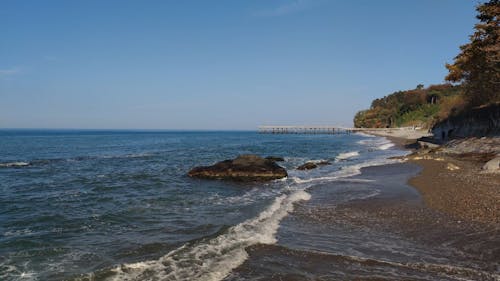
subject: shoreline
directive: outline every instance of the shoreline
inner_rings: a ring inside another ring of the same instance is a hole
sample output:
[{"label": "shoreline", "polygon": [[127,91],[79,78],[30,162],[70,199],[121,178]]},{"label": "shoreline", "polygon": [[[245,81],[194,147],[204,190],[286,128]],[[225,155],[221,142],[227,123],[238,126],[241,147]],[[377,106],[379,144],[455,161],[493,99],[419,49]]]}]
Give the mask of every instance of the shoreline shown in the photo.
[{"label": "shoreline", "polygon": [[[280,224],[280,229],[277,234],[278,244],[258,244],[245,248],[249,255],[248,259],[223,280],[228,281],[256,278],[256,280],[342,280],[346,279],[361,280],[495,280],[499,277],[497,273],[498,259],[500,255],[498,229],[479,223],[471,223],[458,220],[446,213],[428,207],[422,194],[418,189],[408,183],[408,179],[413,178],[425,169],[420,164],[409,162],[363,167],[361,174],[345,180],[323,183],[310,187],[311,200],[296,203],[296,208]],[[376,190],[372,195],[344,201],[337,198],[343,194],[341,190],[359,191]]]},{"label": "shoreline", "polygon": [[[500,174],[481,174],[481,168],[484,163],[470,159],[465,159],[448,155],[442,155],[436,156],[431,153],[421,157],[406,157],[405,162],[417,164],[422,168],[421,172],[408,180],[408,184],[417,190],[422,196],[425,206],[436,211],[442,212],[458,220],[489,225],[500,229],[500,184]],[[401,149],[409,150],[408,146],[416,142],[418,134],[392,134],[377,131],[370,134],[387,138]],[[420,136],[428,136],[428,134],[421,132]]]}]

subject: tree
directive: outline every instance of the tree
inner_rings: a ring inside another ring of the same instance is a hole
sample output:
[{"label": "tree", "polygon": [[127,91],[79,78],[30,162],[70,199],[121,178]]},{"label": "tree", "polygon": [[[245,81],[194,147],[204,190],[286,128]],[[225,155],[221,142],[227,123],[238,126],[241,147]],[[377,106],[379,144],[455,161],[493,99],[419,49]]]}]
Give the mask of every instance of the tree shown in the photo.
[{"label": "tree", "polygon": [[465,89],[465,96],[469,104],[473,106],[500,101],[500,0],[490,0],[490,1],[480,5],[476,8],[478,15],[476,16],[479,21],[475,26],[475,32],[470,37],[470,42],[460,47],[461,51],[455,58],[453,64],[446,64],[449,73],[445,79],[451,82],[463,82]]}]

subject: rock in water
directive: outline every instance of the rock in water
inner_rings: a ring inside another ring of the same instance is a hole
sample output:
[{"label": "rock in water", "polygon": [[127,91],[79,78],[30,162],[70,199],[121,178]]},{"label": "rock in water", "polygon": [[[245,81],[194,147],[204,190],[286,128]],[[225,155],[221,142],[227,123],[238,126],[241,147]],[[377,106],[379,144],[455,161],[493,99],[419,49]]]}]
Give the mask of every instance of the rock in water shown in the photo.
[{"label": "rock in water", "polygon": [[265,159],[274,161],[275,162],[283,162],[286,160],[282,157],[270,156],[266,157]]},{"label": "rock in water", "polygon": [[306,162],[306,163],[302,165],[297,168],[299,170],[307,170],[314,169],[318,167],[315,163],[311,162]]},{"label": "rock in water", "polygon": [[328,165],[332,164],[328,161],[324,161],[316,162],[309,161],[302,165],[297,168],[299,170],[308,170],[317,168],[319,166]]},{"label": "rock in water", "polygon": [[189,171],[188,176],[192,177],[210,179],[236,180],[237,181],[262,181],[278,179],[287,177],[287,173],[284,168],[276,164],[273,160],[265,159],[256,155],[242,155],[233,160],[227,160],[219,162],[211,166],[206,166],[196,167]]}]

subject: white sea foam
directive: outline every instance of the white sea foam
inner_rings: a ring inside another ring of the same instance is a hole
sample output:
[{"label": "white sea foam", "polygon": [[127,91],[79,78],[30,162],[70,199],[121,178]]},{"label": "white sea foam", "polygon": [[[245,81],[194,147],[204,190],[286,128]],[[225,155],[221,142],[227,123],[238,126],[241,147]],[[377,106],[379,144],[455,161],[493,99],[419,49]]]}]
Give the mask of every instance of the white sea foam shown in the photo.
[{"label": "white sea foam", "polygon": [[279,223],[287,214],[293,210],[293,204],[299,200],[310,200],[310,194],[300,189],[290,194],[277,197],[273,203],[256,217],[245,221],[228,229],[225,233],[213,238],[200,241],[192,245],[187,244],[171,252],[157,260],[148,261],[122,265],[113,269],[114,274],[109,280],[220,280],[229,274],[231,270],[244,262],[249,257],[244,248],[258,243],[271,244],[276,242],[275,235],[279,227]]},{"label": "white sea foam", "polygon": [[325,163],[329,161],[330,160],[324,159],[313,159],[315,160],[311,160],[308,162],[317,163],[315,164],[320,163]]},{"label": "white sea foam", "polygon": [[[5,262],[0,263],[0,280],[24,280],[28,281],[33,280],[37,280],[36,275],[34,272],[27,272],[11,264],[6,263],[11,261],[7,259]],[[15,278],[17,279],[13,279],[13,277]]]},{"label": "white sea foam", "polygon": [[372,148],[380,150],[386,150],[394,146],[395,144],[391,142],[391,141],[384,137],[375,137],[377,138],[366,139],[358,141],[357,142],[358,144],[365,145]]},{"label": "white sea foam", "polygon": [[308,178],[303,179],[298,177],[290,177],[290,179],[297,184],[314,183],[319,183],[331,181],[334,181],[361,174],[361,169],[367,167],[373,166],[377,166],[389,164],[398,162],[397,160],[387,159],[376,159],[369,161],[358,164],[346,166],[343,167],[339,170],[332,173],[326,175],[322,177]]},{"label": "white sea foam", "polygon": [[365,179],[356,179],[347,178],[343,179],[338,179],[338,181],[346,182],[359,183],[369,183],[374,182],[377,180]]},{"label": "white sea foam", "polygon": [[0,163],[0,167],[21,167],[28,166],[31,164],[28,162],[24,162],[18,161],[20,162],[12,162]]},{"label": "white sea foam", "polygon": [[30,235],[34,232],[33,231],[27,228],[26,229],[10,230],[7,231],[2,234],[7,237],[10,236],[15,236],[13,237],[21,236]]},{"label": "white sea foam", "polygon": [[359,151],[351,151],[353,152],[340,153],[336,158],[336,160],[344,160],[358,156],[359,156]]},{"label": "white sea foam", "polygon": [[383,144],[379,146],[378,145],[378,149],[382,150],[386,150],[394,146],[394,143],[390,142],[388,143]]},{"label": "white sea foam", "polygon": [[357,132],[354,134],[361,136],[369,138],[373,138],[376,137],[376,136],[368,134],[361,132]]},{"label": "white sea foam", "polygon": [[220,196],[219,194],[215,194],[205,199],[212,204],[217,205],[224,205],[233,204],[248,205],[257,201],[260,201],[266,198],[275,197],[280,191],[277,189],[270,189],[262,190],[262,188],[254,188],[241,195],[231,196],[225,197],[227,196]]},{"label": "white sea foam", "polygon": [[294,182],[298,184],[302,184],[316,182],[326,181],[330,181],[338,179],[338,177],[336,176],[324,176],[326,177],[322,177],[312,178],[302,179],[298,177],[293,177],[291,178]]}]

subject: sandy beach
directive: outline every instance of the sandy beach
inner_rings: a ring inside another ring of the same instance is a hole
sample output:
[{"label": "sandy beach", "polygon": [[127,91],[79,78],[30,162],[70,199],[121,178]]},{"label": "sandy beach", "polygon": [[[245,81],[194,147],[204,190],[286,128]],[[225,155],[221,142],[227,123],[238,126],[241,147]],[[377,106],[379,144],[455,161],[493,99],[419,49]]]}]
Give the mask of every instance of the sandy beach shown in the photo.
[{"label": "sandy beach", "polygon": [[489,224],[498,227],[500,226],[500,175],[496,174],[481,174],[480,164],[469,161],[461,161],[450,157],[440,161],[427,159],[417,160],[409,160],[420,165],[424,168],[419,175],[409,180],[409,183],[416,188],[422,195],[427,206],[431,208],[448,214],[458,219]]},{"label": "sandy beach", "polygon": [[[485,161],[484,157],[485,153],[467,153],[468,157],[464,157],[465,153],[461,154],[457,153],[453,154],[425,152],[423,156],[414,155],[404,159],[412,163],[418,164],[423,168],[420,174],[410,179],[409,183],[421,193],[426,205],[430,208],[446,213],[458,219],[475,222],[479,222],[499,227],[500,223],[500,181],[500,174],[483,173],[481,169]],[[426,131],[393,130],[389,129],[385,131],[374,131],[369,133],[380,136],[385,136],[401,148],[415,142],[418,138],[429,135]],[[499,138],[491,140],[500,142]]]}]

